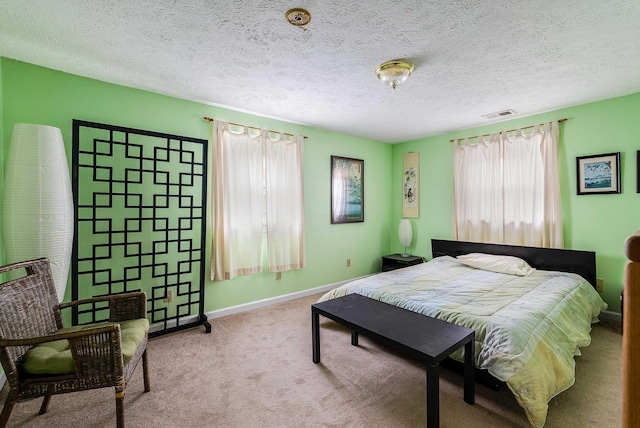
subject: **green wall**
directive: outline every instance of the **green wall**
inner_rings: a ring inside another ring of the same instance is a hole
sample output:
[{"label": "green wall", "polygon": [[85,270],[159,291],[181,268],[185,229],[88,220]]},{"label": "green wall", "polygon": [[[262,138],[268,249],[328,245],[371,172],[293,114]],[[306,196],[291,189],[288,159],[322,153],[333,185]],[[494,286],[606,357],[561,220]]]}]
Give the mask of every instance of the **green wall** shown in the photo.
[{"label": "green wall", "polygon": [[[576,106],[542,114],[417,140],[393,146],[393,185],[391,229],[398,224],[402,214],[402,154],[409,152],[420,152],[420,218],[411,220],[414,227],[414,240],[411,247],[411,253],[431,257],[430,238],[450,239],[452,234],[453,190],[453,144],[448,140],[520,127],[556,119],[567,118],[560,126],[560,143],[559,152],[565,248],[595,251],[597,255],[597,276],[604,280],[603,299],[608,303],[610,311],[619,312],[619,298],[623,282],[623,272],[625,263],[624,244],[626,238],[640,229],[640,194],[636,193],[636,153],[640,148],[640,93]],[[597,195],[576,195],[576,156],[621,152],[621,194]],[[392,238],[391,245],[392,251],[401,251],[397,238]]]},{"label": "green wall", "polygon": [[[338,282],[377,271],[383,254],[400,251],[396,233],[401,214],[402,186],[402,154],[411,151],[420,152],[420,218],[413,220],[414,238],[410,251],[430,258],[430,238],[451,238],[452,222],[452,139],[523,126],[566,117],[568,121],[561,124],[560,161],[566,248],[596,250],[598,277],[605,279],[603,296],[612,311],[619,311],[619,296],[622,285],[624,263],[624,239],[640,228],[636,213],[640,210],[640,195],[636,193],[636,151],[640,149],[640,94],[581,105],[533,116],[393,145],[279,121],[111,84],[52,70],[5,58],[0,58],[0,77],[0,172],[3,172],[13,125],[20,122],[40,123],[58,127],[62,130],[69,160],[71,152],[71,122],[73,118],[207,139],[211,137],[211,124],[201,119],[205,116],[308,136],[305,142],[305,205],[307,244],[307,267],[301,270],[283,273],[281,280],[275,280],[275,274],[263,273],[215,283],[207,281],[205,311],[211,311]],[[330,155],[341,155],[365,160],[365,223],[330,225]],[[575,156],[621,151],[622,193],[618,195],[576,195]],[[346,259],[351,259],[351,267],[346,267]],[[4,252],[0,247],[0,261]]]},{"label": "green wall", "polygon": [[[116,85],[40,67],[2,57],[0,64],[1,76],[0,94],[3,116],[1,121],[4,157],[8,152],[12,130],[15,123],[26,122],[50,125],[61,128],[69,161],[71,160],[72,120],[77,119],[200,138],[211,139],[212,123],[202,120],[204,116],[297,134],[308,135],[304,148],[305,173],[304,178],[307,255],[307,267],[298,271],[284,272],[280,280],[275,280],[275,274],[266,272],[215,283],[207,280],[205,295],[205,311],[210,311],[330,284],[377,271],[380,267],[380,256],[390,251],[389,218],[391,214],[391,166],[392,147],[387,144],[265,118]],[[332,154],[365,160],[365,223],[330,225],[330,158]],[[209,257],[211,232],[209,227],[207,256]],[[351,266],[347,268],[346,259],[351,259]],[[71,295],[68,286],[66,300]]]}]

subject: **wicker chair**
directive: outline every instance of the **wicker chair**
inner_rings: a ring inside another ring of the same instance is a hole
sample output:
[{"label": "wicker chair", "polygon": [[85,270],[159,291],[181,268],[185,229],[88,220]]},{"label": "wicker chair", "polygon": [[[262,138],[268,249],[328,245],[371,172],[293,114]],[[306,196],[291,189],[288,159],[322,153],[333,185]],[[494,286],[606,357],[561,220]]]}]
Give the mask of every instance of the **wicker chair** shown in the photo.
[{"label": "wicker chair", "polygon": [[[43,258],[0,267],[0,274],[19,269],[26,270],[26,276],[0,284],[0,360],[10,388],[0,418],[0,428],[6,426],[15,403],[23,399],[44,397],[39,414],[46,413],[51,395],[105,387],[115,387],[117,426],[124,427],[123,399],[125,387],[138,362],[142,358],[145,393],[150,390],[146,349],[148,325],[146,321],[146,295],[142,292],[126,293],[58,304],[48,259]],[[73,366],[69,360],[70,372],[59,374],[34,374],[25,368],[26,361],[31,357],[26,354],[38,345],[64,339],[68,340]],[[103,323],[96,327],[91,326],[63,329],[61,308],[107,300],[110,314],[109,322]],[[145,330],[137,332],[139,340],[135,341],[132,351],[126,356],[128,363],[124,364],[121,336],[121,324],[126,321],[147,325]]]}]

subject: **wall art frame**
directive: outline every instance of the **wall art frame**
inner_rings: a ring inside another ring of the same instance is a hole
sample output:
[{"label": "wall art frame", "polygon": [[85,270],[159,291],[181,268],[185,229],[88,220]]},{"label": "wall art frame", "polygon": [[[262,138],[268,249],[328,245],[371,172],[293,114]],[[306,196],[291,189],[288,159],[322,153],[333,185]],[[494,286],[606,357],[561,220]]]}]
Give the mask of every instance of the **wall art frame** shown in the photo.
[{"label": "wall art frame", "polygon": [[576,157],[577,192],[578,195],[594,194],[610,194],[621,193],[620,166],[620,152]]},{"label": "wall art frame", "polygon": [[336,224],[360,222],[364,222],[364,160],[331,155],[331,223]]},{"label": "wall art frame", "polygon": [[636,193],[640,193],[640,151],[639,149],[636,153]]},{"label": "wall art frame", "polygon": [[403,155],[403,189],[402,218],[419,218],[419,170],[420,158],[418,152],[410,152]]}]

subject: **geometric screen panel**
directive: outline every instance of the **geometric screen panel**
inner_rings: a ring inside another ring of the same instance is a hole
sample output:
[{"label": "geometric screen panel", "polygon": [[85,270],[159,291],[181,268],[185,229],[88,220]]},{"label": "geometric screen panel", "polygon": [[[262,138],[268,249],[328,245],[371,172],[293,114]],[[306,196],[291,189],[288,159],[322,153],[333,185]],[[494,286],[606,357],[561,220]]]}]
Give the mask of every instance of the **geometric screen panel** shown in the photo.
[{"label": "geometric screen panel", "polygon": [[[147,310],[152,336],[202,324],[211,331],[204,314],[204,298],[206,218],[207,140],[179,136],[84,121],[73,120],[73,189],[76,221],[72,262],[72,296],[73,300],[133,291],[145,291],[147,295]],[[80,306],[72,312],[73,325],[101,321],[108,317],[106,308],[93,303]]]}]

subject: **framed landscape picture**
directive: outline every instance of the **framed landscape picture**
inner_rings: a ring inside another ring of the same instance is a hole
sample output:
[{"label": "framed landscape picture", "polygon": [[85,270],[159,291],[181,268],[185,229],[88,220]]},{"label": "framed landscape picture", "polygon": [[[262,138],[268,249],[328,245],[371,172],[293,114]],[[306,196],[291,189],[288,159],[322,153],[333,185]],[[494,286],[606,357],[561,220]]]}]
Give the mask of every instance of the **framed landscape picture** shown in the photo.
[{"label": "framed landscape picture", "polygon": [[357,222],[364,222],[364,161],[362,160],[337,156],[331,156],[331,223],[335,224]]},{"label": "framed landscape picture", "polygon": [[597,155],[577,157],[577,195],[592,194],[602,194],[621,193],[620,178],[620,152]]},{"label": "framed landscape picture", "polygon": [[636,152],[636,192],[640,194],[640,150]]}]

